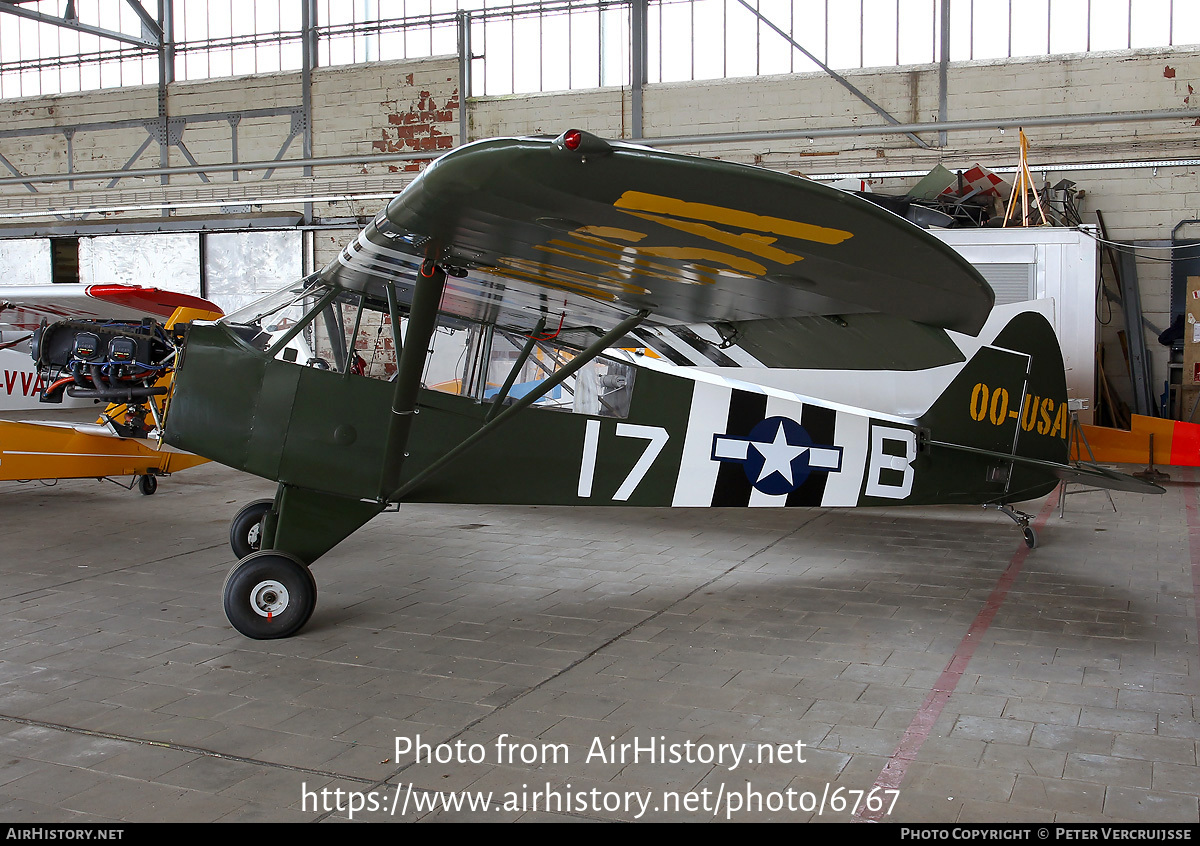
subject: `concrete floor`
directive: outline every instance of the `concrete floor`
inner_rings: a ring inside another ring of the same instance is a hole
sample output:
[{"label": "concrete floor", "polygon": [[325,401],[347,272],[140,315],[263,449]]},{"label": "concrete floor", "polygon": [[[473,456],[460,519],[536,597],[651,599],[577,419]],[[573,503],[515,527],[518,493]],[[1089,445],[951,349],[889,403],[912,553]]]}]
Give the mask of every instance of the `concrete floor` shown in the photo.
[{"label": "concrete floor", "polygon": [[[1192,471],[1179,470],[1161,498],[1116,494],[1116,516],[1102,494],[1071,495],[1065,520],[1046,502],[1040,548],[1027,555],[1016,526],[998,514],[970,508],[870,510],[679,510],[413,506],[379,517],[315,565],[319,602],[310,624],[292,640],[243,639],[225,622],[219,594],[231,562],[226,523],[242,502],[272,493],[272,485],[210,465],[163,480],[153,498],[94,481],[0,485],[0,818],[10,822],[428,820],[788,820],[1198,822],[1197,574],[1200,528]],[[619,748],[637,743],[668,752],[656,761]],[[871,791],[883,810],[852,806]],[[465,809],[490,794],[491,810]]]}]

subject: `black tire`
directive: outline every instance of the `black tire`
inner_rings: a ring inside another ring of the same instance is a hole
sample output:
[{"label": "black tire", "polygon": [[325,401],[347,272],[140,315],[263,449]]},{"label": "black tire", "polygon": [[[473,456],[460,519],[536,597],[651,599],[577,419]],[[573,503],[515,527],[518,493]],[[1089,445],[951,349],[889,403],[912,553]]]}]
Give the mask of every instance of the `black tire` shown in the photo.
[{"label": "black tire", "polygon": [[301,629],[312,615],[316,601],[316,583],[309,568],[294,557],[279,551],[267,550],[254,553],[241,561],[230,571],[223,588],[223,603],[226,617],[237,631],[251,639],[272,639],[289,637]]},{"label": "black tire", "polygon": [[263,518],[273,505],[273,499],[264,499],[251,502],[240,509],[231,522],[229,540],[232,551],[238,559],[242,559],[260,550],[259,538]]},{"label": "black tire", "polygon": [[142,494],[147,496],[152,495],[156,492],[158,486],[157,479],[154,475],[148,474],[141,476],[139,480],[139,489]]},{"label": "black tire", "polygon": [[1035,530],[1031,527],[1026,527],[1023,531],[1024,540],[1028,548],[1033,549],[1037,548],[1038,544],[1038,539]]}]

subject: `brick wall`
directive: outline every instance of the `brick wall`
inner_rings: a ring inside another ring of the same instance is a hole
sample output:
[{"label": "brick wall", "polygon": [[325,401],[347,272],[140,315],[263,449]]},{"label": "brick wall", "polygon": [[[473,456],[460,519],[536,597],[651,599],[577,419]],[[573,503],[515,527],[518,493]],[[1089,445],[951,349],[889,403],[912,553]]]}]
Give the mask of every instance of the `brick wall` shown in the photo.
[{"label": "brick wall", "polygon": [[[952,120],[1193,108],[1200,79],[1200,47],[1012,60],[954,63],[949,72],[948,117]],[[1124,240],[1166,240],[1178,220],[1200,217],[1200,169],[1193,166],[1056,172],[1052,165],[1104,161],[1190,158],[1196,154],[1200,120],[1028,128],[1035,179],[1071,179],[1087,192],[1082,204],[1086,221],[1103,209],[1112,237]],[[313,155],[317,157],[446,150],[458,143],[459,97],[456,58],[380,63],[316,69],[312,89]],[[786,76],[652,85],[644,93],[644,124],[647,137],[879,125],[883,120],[824,73]],[[1016,133],[987,129],[949,134],[949,147],[923,149],[902,135],[871,135],[686,146],[676,150],[809,174],[924,171],[940,163],[955,170],[979,162],[993,167],[1016,164]],[[628,88],[476,99],[468,103],[469,137],[558,133],[575,126],[610,138],[629,137],[632,125]],[[181,139],[200,163],[229,162],[231,135],[228,113],[251,108],[297,109],[302,101],[298,72],[173,84],[167,101],[170,116],[210,116],[212,120],[189,124]],[[151,86],[0,102],[0,125],[5,129],[58,128],[87,122],[157,118],[157,90]],[[896,69],[868,69],[844,73],[848,80],[903,122],[932,121],[938,117],[937,67],[927,65]],[[381,194],[400,189],[422,165],[394,162],[321,168],[307,181],[298,169],[278,170],[271,179],[281,196],[301,197],[340,187],[353,194],[369,179]],[[147,129],[135,127],[77,132],[73,140],[75,170],[120,169],[147,137]],[[24,174],[67,173],[66,137],[57,133],[0,139],[0,153]],[[275,159],[293,127],[290,114],[242,119],[238,126],[239,161]],[[1146,258],[1138,263],[1145,317],[1158,328],[1168,323],[1169,265]],[[91,201],[132,196],[136,188],[162,190],[156,177],[135,181],[79,180],[74,187]],[[382,199],[316,204],[317,217],[346,217],[374,213]],[[317,265],[334,258],[346,232],[314,235],[313,248]],[[33,200],[24,186],[0,186],[0,211]],[[903,194],[915,177],[874,176],[874,190]],[[198,175],[173,176],[168,191],[183,191],[205,185]],[[1166,352],[1151,342],[1157,386],[1166,378]],[[159,147],[152,142],[133,167],[158,167]],[[281,157],[298,159],[304,150],[297,136]],[[41,195],[67,191],[66,183],[37,186]],[[1108,357],[1113,377],[1123,379],[1120,355]],[[180,148],[170,149],[170,165],[188,164]],[[232,175],[212,173],[211,182],[229,187]],[[262,172],[239,175],[242,183],[261,180]],[[1122,325],[1118,310],[1109,326]]]}]

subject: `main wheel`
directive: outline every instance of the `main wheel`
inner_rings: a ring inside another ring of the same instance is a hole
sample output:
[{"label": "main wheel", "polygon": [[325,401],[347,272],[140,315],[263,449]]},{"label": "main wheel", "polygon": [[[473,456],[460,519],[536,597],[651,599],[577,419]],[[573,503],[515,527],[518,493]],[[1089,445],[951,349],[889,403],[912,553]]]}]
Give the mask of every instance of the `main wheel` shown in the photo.
[{"label": "main wheel", "polygon": [[246,557],[260,549],[261,527],[263,518],[273,505],[273,499],[264,499],[251,502],[238,511],[230,525],[230,545],[234,555],[241,559]]},{"label": "main wheel", "polygon": [[316,596],[316,583],[309,568],[297,559],[281,551],[267,550],[254,553],[241,561],[230,571],[223,588],[223,603],[226,616],[235,629],[245,636],[255,639],[271,639],[289,637],[305,625],[315,608]]},{"label": "main wheel", "polygon": [[155,476],[150,474],[145,474],[140,477],[139,482],[139,488],[141,493],[148,496],[152,495],[156,492],[158,484]]}]

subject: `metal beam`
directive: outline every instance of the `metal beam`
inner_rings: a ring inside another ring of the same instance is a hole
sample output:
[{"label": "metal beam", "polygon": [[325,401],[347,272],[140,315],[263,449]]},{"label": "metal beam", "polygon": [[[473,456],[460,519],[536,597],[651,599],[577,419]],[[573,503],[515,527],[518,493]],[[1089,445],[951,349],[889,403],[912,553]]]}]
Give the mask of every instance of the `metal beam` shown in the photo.
[{"label": "metal beam", "polygon": [[[292,125],[288,135],[282,144],[276,155],[275,160],[280,161],[286,153],[294,139],[303,134],[303,123],[305,123],[303,116],[292,115]],[[312,174],[310,165],[304,164],[304,176],[311,177]],[[263,180],[270,179],[274,173],[274,168],[270,168],[264,175]],[[310,161],[307,157],[302,157],[301,161]]]},{"label": "metal beam", "polygon": [[471,41],[471,13],[461,9],[456,15],[458,31],[459,94],[459,146],[468,143],[469,129],[468,101],[471,95],[472,85],[472,63],[474,58]]},{"label": "metal beam", "polygon": [[[428,160],[438,157],[443,152],[416,152],[412,153],[387,153],[376,155],[277,160],[162,168],[130,169],[99,171],[77,171],[71,174],[49,174],[41,176],[24,176],[0,178],[0,185],[34,183],[53,183],[73,180],[77,181],[115,179],[138,177],[243,171],[273,170],[287,168],[339,165],[363,165],[383,162]],[[290,136],[288,143],[296,136]]]},{"label": "metal beam", "polygon": [[0,163],[13,174],[20,178],[13,180],[8,180],[9,184],[22,184],[26,186],[27,190],[31,193],[38,193],[36,187],[29,181],[20,175],[20,171],[0,152]]},{"label": "metal beam", "polygon": [[[168,169],[170,165],[169,149],[171,145],[170,132],[170,121],[168,111],[168,88],[173,79],[174,74],[173,61],[169,64],[167,60],[169,51],[167,43],[160,37],[158,48],[158,58],[157,107],[159,155],[160,169]],[[173,0],[159,0],[160,19],[165,23],[170,17],[170,8]],[[164,186],[169,184],[170,176],[167,172],[160,176],[160,184]],[[164,217],[169,216],[169,209],[162,208],[160,214]]]},{"label": "metal beam", "polygon": [[648,0],[632,0],[631,5],[631,134],[635,139],[643,134],[643,115],[644,111],[643,100],[644,88],[647,83],[648,53]]},{"label": "metal beam", "polygon": [[995,118],[872,126],[858,126],[712,134],[633,139],[642,145],[657,147],[766,141],[806,138],[849,137],[872,135],[906,134],[914,132],[969,131],[1015,129],[1036,126],[1098,125],[1099,124],[1200,118],[1200,109],[1183,109],[1054,116]]},{"label": "metal beam", "polygon": [[[154,29],[157,33],[161,43],[159,59],[162,70],[161,75],[168,84],[175,82],[175,54],[174,29],[174,0],[158,0],[160,23],[154,23]],[[129,0],[131,6],[141,8],[140,4],[133,0]],[[138,14],[141,18],[144,9]],[[147,19],[143,17],[144,24]]]},{"label": "metal beam", "polygon": [[[164,29],[157,20],[148,13],[139,0],[126,0],[127,5],[133,10],[142,23],[144,30],[148,30],[153,37],[157,39],[159,43],[163,42]],[[162,0],[159,0],[160,12],[161,13]]]},{"label": "metal beam", "polygon": [[[895,134],[907,131],[975,131],[1037,126],[1092,125],[1111,123],[1186,119],[1190,121],[1200,118],[1200,109],[1158,111],[954,121],[871,127],[858,126],[822,129],[785,130],[635,139],[638,143],[653,147],[695,146],[795,139]],[[0,178],[0,186],[24,184],[32,191],[31,183],[49,183],[191,174],[267,170],[286,168],[356,165],[402,161],[419,161],[437,158],[442,152],[414,152],[264,161],[182,167],[93,171],[78,171],[68,174],[23,175],[4,159],[0,160],[15,176]],[[1192,159],[1148,162],[1144,166],[1191,166]],[[1078,167],[1071,165],[1040,165],[1036,170]],[[1132,161],[1128,166],[1143,166]],[[220,115],[208,119],[226,119]]]},{"label": "metal beam", "polygon": [[[846,79],[831,68],[806,49],[768,18],[752,6],[745,0],[738,0],[739,3],[791,45],[795,49],[801,52],[822,70],[892,125],[897,126],[901,123],[881,106],[872,100]],[[922,148],[930,148],[929,144],[909,131],[902,132]]]},{"label": "metal beam", "polygon": [[0,239],[43,237],[76,237],[92,235],[161,233],[166,232],[196,232],[294,229],[303,226],[302,216],[296,212],[281,211],[234,215],[218,214],[182,217],[97,220],[85,220],[78,218],[32,223],[0,223]]},{"label": "metal beam", "polygon": [[[179,139],[174,146],[176,146],[192,166],[196,167],[200,167],[198,162],[186,146],[182,139]],[[197,175],[200,177],[201,181],[207,184],[211,182],[205,170],[197,171]]]},{"label": "metal beam", "polygon": [[[312,157],[313,146],[312,71],[317,61],[317,13],[316,0],[302,0],[302,32],[301,113],[303,140],[303,158],[308,159]],[[311,222],[313,217],[313,207],[311,203],[305,203],[305,221]],[[281,158],[294,136],[290,135],[276,158]],[[304,177],[312,177],[311,167],[304,167]],[[264,178],[269,178],[274,171],[268,171]]]},{"label": "metal beam", "polygon": [[[910,131],[936,132],[941,131],[976,131],[1038,126],[1095,125],[1111,123],[1186,119],[1190,121],[1200,118],[1200,109],[1116,113],[934,122],[872,127],[857,126],[821,129],[775,130],[768,131],[633,139],[639,143],[653,147],[738,143],[795,139],[895,134]],[[414,152],[264,161],[184,167],[95,171],[77,171],[72,174],[21,175],[12,166],[8,167],[17,176],[0,178],[0,185],[115,179],[220,172],[271,170],[283,168],[361,165],[399,161],[417,161],[437,158],[442,152]],[[226,119],[222,116],[211,116],[209,120]],[[1161,166],[1173,166],[1167,161]]]},{"label": "metal beam", "polygon": [[[938,73],[939,122],[944,122],[948,120],[948,76],[950,29],[950,5],[949,0],[941,0],[940,43],[940,51]],[[939,134],[939,146],[944,147],[948,145],[948,133],[943,129]]]},{"label": "metal beam", "polygon": [[149,40],[141,37],[82,23],[75,19],[69,19],[27,9],[12,0],[0,0],[0,12],[52,25],[109,39],[152,49],[158,49],[161,40]]},{"label": "metal beam", "polygon": [[[270,117],[296,114],[296,106],[248,109],[202,114],[194,114],[175,116],[172,120],[186,124],[225,121],[231,113],[244,118]],[[104,121],[77,122],[72,124],[77,132],[112,130],[132,127],[145,128],[157,123],[157,118],[149,119],[143,117]],[[63,125],[7,129],[0,128],[0,138],[33,137],[61,134]]]}]

